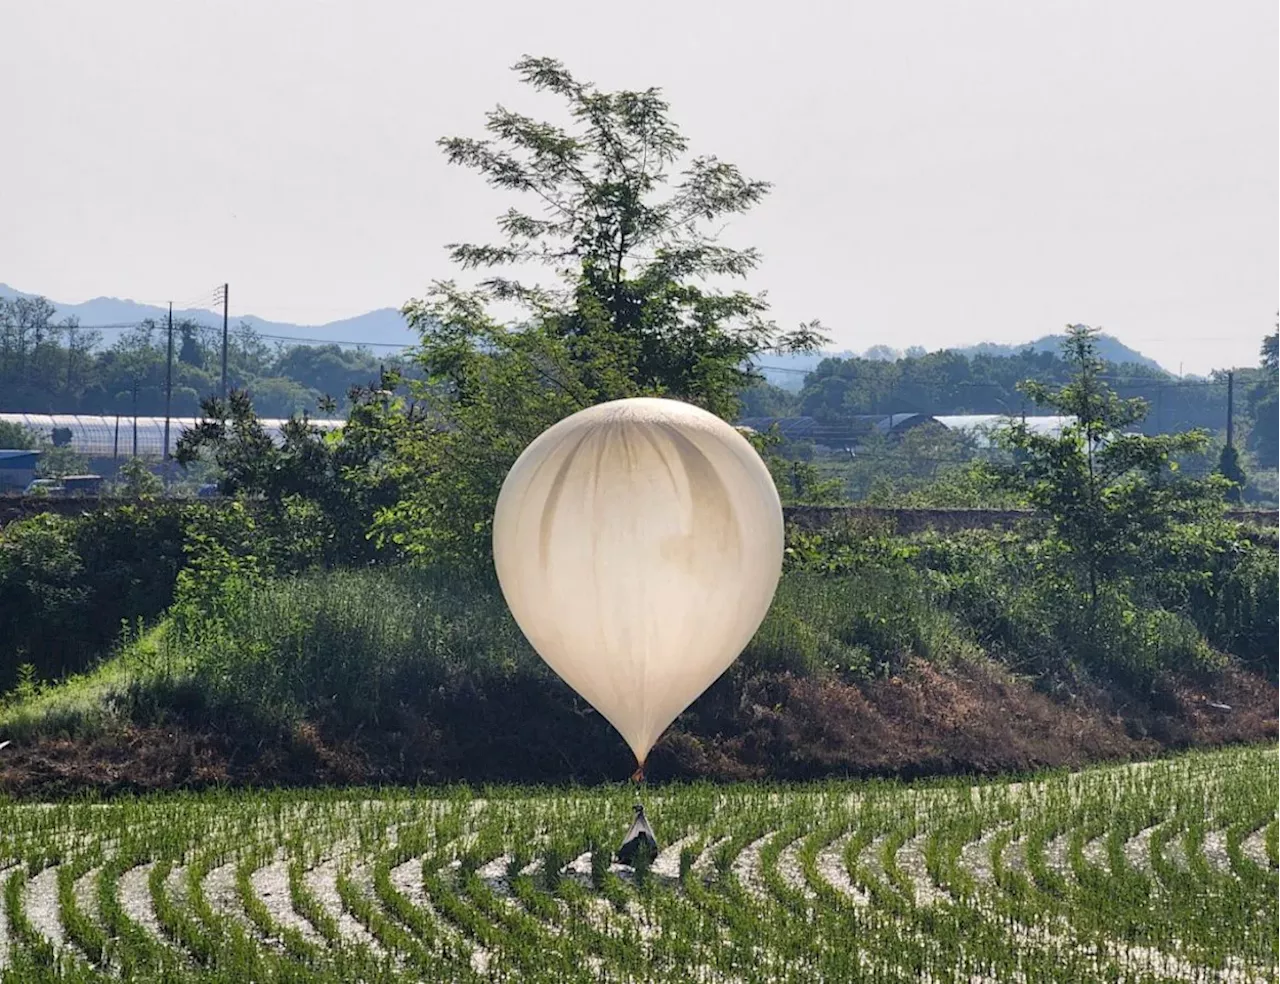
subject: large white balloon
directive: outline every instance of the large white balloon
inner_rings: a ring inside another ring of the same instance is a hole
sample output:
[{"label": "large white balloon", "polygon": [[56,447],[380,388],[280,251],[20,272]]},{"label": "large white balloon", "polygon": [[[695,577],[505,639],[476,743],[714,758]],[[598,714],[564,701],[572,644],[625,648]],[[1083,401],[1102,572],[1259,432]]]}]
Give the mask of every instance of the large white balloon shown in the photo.
[{"label": "large white balloon", "polygon": [[641,764],[664,729],[733,662],[750,640],[767,612],[780,575],[784,547],[781,505],[769,471],[750,444],[728,424],[700,408],[674,400],[639,398],[604,403],[575,414],[547,429],[524,450],[503,483],[494,516],[493,543],[496,568],[503,594],[520,628],[543,659],[620,731]]}]

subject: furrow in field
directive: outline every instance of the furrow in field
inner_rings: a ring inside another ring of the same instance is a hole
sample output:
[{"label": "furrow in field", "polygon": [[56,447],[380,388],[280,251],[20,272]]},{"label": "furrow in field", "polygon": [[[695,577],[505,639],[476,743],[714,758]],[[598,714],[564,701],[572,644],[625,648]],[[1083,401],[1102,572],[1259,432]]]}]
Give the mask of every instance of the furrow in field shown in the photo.
[{"label": "furrow in field", "polygon": [[51,943],[55,950],[61,950],[67,943],[60,917],[57,887],[57,865],[50,865],[28,880],[23,891],[23,909],[27,919],[34,931]]},{"label": "furrow in field", "polygon": [[1232,874],[1229,854],[1227,850],[1227,835],[1225,830],[1215,830],[1206,830],[1201,846],[1201,853],[1211,870],[1224,874]]},{"label": "furrow in field", "polygon": [[211,909],[219,915],[238,920],[243,919],[236,884],[236,863],[232,861],[223,864],[207,872],[203,879],[202,886],[205,899]]},{"label": "furrow in field", "polygon": [[275,925],[283,929],[296,931],[308,942],[321,947],[325,942],[308,921],[294,911],[290,897],[288,864],[278,860],[256,869],[249,878],[254,893],[266,909]]},{"label": "furrow in field", "polygon": [[338,863],[332,859],[327,859],[314,868],[304,872],[303,883],[320,907],[335,922],[340,939],[344,941],[367,947],[376,954],[383,954],[381,945],[360,921],[343,907],[337,888]]},{"label": "furrow in field", "polygon": [[[462,929],[443,917],[427,894],[422,874],[424,857],[416,857],[391,868],[390,879],[393,888],[426,914],[432,921],[436,930],[446,939],[469,954],[472,969],[479,973],[485,973],[493,957],[485,947],[469,939]],[[449,877],[461,864],[455,860],[441,870],[442,876]]]},{"label": "furrow in field", "polygon": [[1074,874],[1070,864],[1069,854],[1070,832],[1062,832],[1053,837],[1046,843],[1043,856],[1046,868],[1068,882],[1073,882]]},{"label": "furrow in field", "polygon": [[713,867],[713,860],[716,852],[729,838],[725,835],[707,844],[691,866],[691,874],[705,881],[711,874]]},{"label": "furrow in field", "polygon": [[1163,849],[1163,856],[1165,861],[1174,868],[1180,871],[1188,870],[1188,860],[1183,838],[1180,834],[1165,842]]},{"label": "furrow in field", "polygon": [[815,866],[818,876],[843,896],[848,897],[856,906],[863,907],[869,905],[869,897],[850,877],[844,858],[845,851],[853,835],[851,832],[842,835],[820,850],[815,859]]},{"label": "furrow in field", "polygon": [[422,875],[423,857],[413,857],[393,867],[390,872],[390,880],[393,888],[415,905],[426,910],[432,910],[424,885]]},{"label": "furrow in field", "polygon": [[476,869],[476,874],[497,895],[506,897],[511,894],[508,872],[513,859],[510,855],[503,854],[487,862]]},{"label": "furrow in field", "polygon": [[1147,826],[1125,842],[1123,846],[1123,853],[1126,863],[1132,868],[1144,874],[1150,874],[1152,870],[1151,852],[1150,843],[1152,837],[1164,821]]},{"label": "furrow in field", "polygon": [[[569,878],[584,886],[591,886],[592,872],[591,852],[578,855],[561,869],[561,876]],[[612,874],[628,884],[634,883],[635,875],[633,868],[615,861],[611,861],[607,870]],[[676,868],[678,876],[678,853],[676,859]],[[653,874],[652,866],[649,873]]]},{"label": "furrow in field", "polygon": [[118,879],[117,888],[120,907],[128,918],[147,932],[159,943],[163,943],[167,938],[156,916],[149,888],[149,875],[155,864],[148,862],[124,871]]},{"label": "furrow in field", "polygon": [[679,880],[679,868],[681,852],[696,839],[692,834],[677,840],[661,850],[651,866],[651,873],[656,876],[665,880],[672,881]]},{"label": "furrow in field", "polygon": [[1026,848],[1026,842],[1024,838],[1014,837],[1006,844],[1000,858],[1001,867],[1012,873],[1023,874],[1027,873]]},{"label": "furrow in field", "polygon": [[884,844],[889,835],[883,833],[878,835],[859,852],[856,861],[857,868],[861,870],[883,884],[888,885],[888,879],[881,860]]},{"label": "furrow in field", "polygon": [[1001,825],[989,828],[978,838],[963,845],[958,858],[958,864],[979,886],[991,884],[995,876],[991,864],[991,851],[993,843],[1008,827]]},{"label": "furrow in field", "polygon": [[590,852],[583,852],[561,868],[561,877],[572,879],[582,885],[590,885],[591,881],[592,866],[591,861],[592,856]]},{"label": "furrow in field", "polygon": [[97,889],[97,882],[101,871],[101,867],[93,867],[75,881],[73,891],[77,907],[87,918],[100,925],[101,919],[98,906]]},{"label": "furrow in field", "polygon": [[908,879],[912,888],[915,904],[919,906],[931,906],[950,900],[949,894],[936,885],[928,872],[925,851],[929,834],[920,833],[904,842],[896,854],[895,863]]},{"label": "furrow in field", "polygon": [[1110,868],[1107,846],[1107,838],[1105,834],[1091,839],[1082,846],[1081,853],[1083,859],[1086,864],[1106,871]]},{"label": "furrow in field", "polygon": [[1265,825],[1255,830],[1242,841],[1240,846],[1241,852],[1246,859],[1265,871],[1272,866],[1267,854],[1265,841],[1266,831]]},{"label": "furrow in field", "polygon": [[7,966],[10,947],[8,933],[8,916],[3,888],[13,869],[12,866],[0,866],[0,972]]},{"label": "furrow in field", "polygon": [[771,831],[747,845],[734,860],[731,866],[731,871],[738,882],[749,895],[760,902],[768,898],[768,893],[760,875],[760,853],[775,835],[777,831]]},{"label": "furrow in field", "polygon": [[804,837],[799,835],[779,853],[777,860],[777,869],[779,877],[783,883],[803,896],[810,901],[816,900],[816,895],[811,887],[807,883],[799,858],[799,853],[803,845]]}]

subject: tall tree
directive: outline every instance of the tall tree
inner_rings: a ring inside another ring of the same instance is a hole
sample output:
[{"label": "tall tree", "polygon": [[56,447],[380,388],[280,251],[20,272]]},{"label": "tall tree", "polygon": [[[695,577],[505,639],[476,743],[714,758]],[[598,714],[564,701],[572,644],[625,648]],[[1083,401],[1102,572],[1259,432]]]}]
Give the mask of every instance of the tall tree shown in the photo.
[{"label": "tall tree", "polygon": [[[760,377],[750,363],[765,350],[809,350],[823,341],[817,321],[785,332],[768,320],[764,297],[725,285],[750,273],[759,262],[756,250],[726,246],[716,238],[720,225],[758,204],[770,187],[712,156],[692,156],[659,90],[606,92],[578,79],[554,59],[525,57],[514,68],[525,85],[560,99],[571,122],[567,128],[499,107],[487,114],[486,138],[452,137],[439,141],[449,161],[473,169],[499,190],[521,194],[531,208],[510,208],[498,218],[499,238],[494,244],[452,244],[451,257],[464,269],[486,272],[475,290],[437,281],[426,298],[409,302],[403,312],[423,338],[418,358],[426,378],[413,389],[416,398],[432,407],[431,419],[408,435],[399,460],[415,478],[412,495],[382,517],[381,533],[422,554],[488,558],[488,524],[502,476],[526,443],[557,419],[599,401],[637,395],[667,395],[694,402],[728,419],[737,414],[741,389]],[[541,266],[548,275],[530,282],[515,278],[512,267]],[[494,312],[495,301],[514,306],[518,316],[505,321]]]},{"label": "tall tree", "polygon": [[[731,416],[738,391],[755,377],[748,360],[765,350],[806,349],[821,341],[816,322],[785,333],[764,317],[768,307],[760,294],[711,288],[710,281],[745,277],[759,262],[757,250],[720,244],[714,231],[730,217],[747,212],[767,195],[769,184],[744,177],[735,166],[710,155],[687,158],[688,143],[668,114],[668,105],[658,89],[607,93],[575,78],[555,59],[525,57],[514,68],[525,85],[561,98],[573,123],[569,130],[498,106],[487,115],[488,138],[450,137],[439,141],[450,162],[476,170],[494,187],[527,195],[535,209],[509,208],[497,221],[502,238],[495,244],[452,244],[450,256],[464,268],[492,271],[468,300],[472,305],[497,299],[517,301],[582,363],[607,354],[633,388],[688,398]],[[543,265],[554,272],[554,285],[524,283],[494,269],[524,264]],[[411,302],[405,310],[414,326],[429,329],[438,310],[429,303]],[[462,298],[451,284],[436,284],[431,299],[455,310]]]},{"label": "tall tree", "polygon": [[1274,376],[1280,371],[1280,331],[1265,336],[1261,349],[1261,362],[1263,369]]},{"label": "tall tree", "polygon": [[36,448],[38,435],[21,424],[0,420],[0,449],[9,450],[23,450]]},{"label": "tall tree", "polygon": [[3,364],[1,368],[8,374],[25,372],[31,355],[53,331],[53,319],[56,313],[55,306],[43,297],[17,297],[12,299],[0,299],[0,360]]},{"label": "tall tree", "polygon": [[205,355],[201,342],[199,324],[189,320],[182,320],[175,327],[179,334],[180,340],[180,346],[178,354],[178,361],[182,363],[200,368],[204,367]]},{"label": "tall tree", "polygon": [[1233,445],[1223,445],[1219,458],[1217,473],[1230,483],[1224,494],[1228,502],[1238,505],[1242,500],[1242,494],[1247,478],[1240,461],[1237,448]]},{"label": "tall tree", "polygon": [[1225,483],[1219,476],[1202,482],[1178,477],[1178,456],[1203,452],[1210,438],[1205,431],[1149,436],[1125,432],[1146,416],[1145,400],[1119,398],[1100,377],[1104,366],[1094,347],[1095,330],[1081,325],[1068,327],[1062,357],[1074,369],[1071,382],[1056,388],[1030,380],[1022,388],[1032,402],[1074,419],[1057,435],[1033,432],[1024,423],[1014,423],[1003,435],[1017,462],[1006,475],[1050,524],[1054,543],[1083,588],[1090,612],[1095,612],[1106,585],[1139,570],[1149,558],[1153,544],[1177,523],[1221,506]]}]

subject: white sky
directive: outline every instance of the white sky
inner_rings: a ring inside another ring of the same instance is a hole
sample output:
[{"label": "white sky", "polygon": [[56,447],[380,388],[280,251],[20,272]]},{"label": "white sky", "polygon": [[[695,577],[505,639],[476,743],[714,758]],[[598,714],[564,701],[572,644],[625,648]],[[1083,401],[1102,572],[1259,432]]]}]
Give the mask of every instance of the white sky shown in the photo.
[{"label": "white sky", "polygon": [[155,302],[193,300],[229,280],[233,312],[314,324],[404,302],[434,279],[452,275],[442,244],[487,237],[501,201],[475,174],[446,165],[434,141],[442,135],[480,135],[484,112],[498,102],[539,115],[557,107],[519,86],[509,68],[523,53],[553,55],[605,89],[662,86],[695,151],[715,154],[777,185],[765,204],[727,229],[726,242],[759,246],[766,260],[747,286],[767,291],[781,324],[821,317],[841,348],[1023,341],[1076,321],[1099,325],[1177,371],[1256,362],[1260,338],[1274,327],[1278,302],[1278,19],[1276,0],[916,0],[912,3],[544,2],[67,2],[0,0],[0,104],[5,132],[0,160],[0,281],[68,303],[108,294]]}]

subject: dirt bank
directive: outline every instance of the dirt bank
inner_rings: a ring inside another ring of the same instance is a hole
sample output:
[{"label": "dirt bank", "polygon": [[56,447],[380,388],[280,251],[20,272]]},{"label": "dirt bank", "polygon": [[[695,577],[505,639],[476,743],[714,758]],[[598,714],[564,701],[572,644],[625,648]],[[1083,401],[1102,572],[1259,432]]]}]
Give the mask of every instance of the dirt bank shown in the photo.
[{"label": "dirt bank", "polygon": [[[781,674],[721,680],[675,723],[650,757],[650,780],[812,779],[833,776],[988,774],[1152,756],[1182,748],[1276,740],[1277,690],[1269,681],[1233,668],[1210,681],[1170,680],[1156,692],[1142,695],[1082,686],[1069,695],[1049,696],[989,665],[942,670],[920,662],[900,676],[855,685],[832,679],[803,679]],[[619,781],[635,765],[607,722],[556,683],[511,693],[443,692],[429,695],[397,720],[374,723],[357,734],[330,734],[321,721],[268,730],[199,713],[158,723],[126,725],[89,739],[45,737],[0,749],[0,790],[24,798],[44,798],[88,791],[104,794],[225,785],[312,785],[397,783]]]}]

